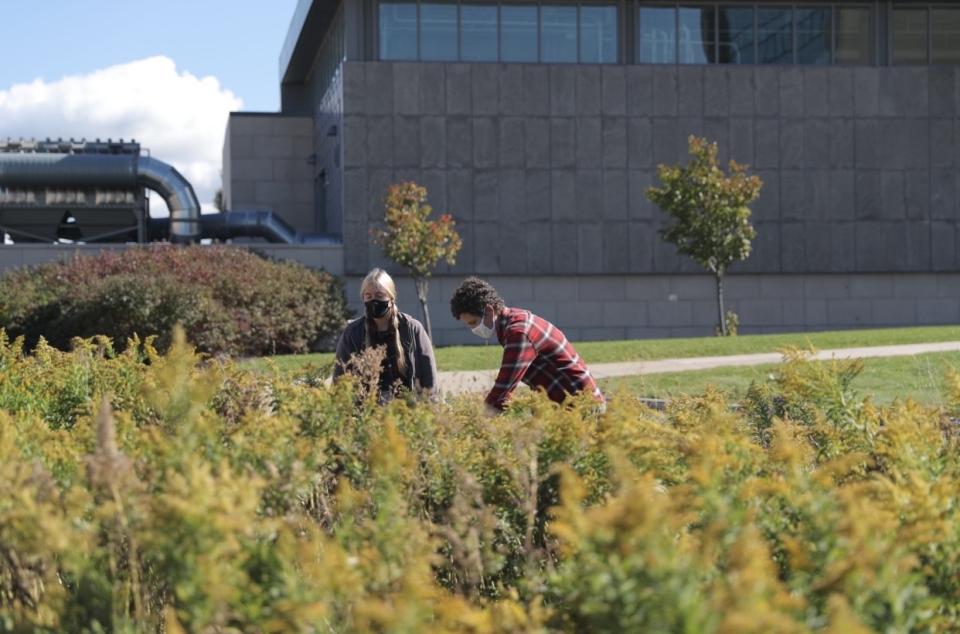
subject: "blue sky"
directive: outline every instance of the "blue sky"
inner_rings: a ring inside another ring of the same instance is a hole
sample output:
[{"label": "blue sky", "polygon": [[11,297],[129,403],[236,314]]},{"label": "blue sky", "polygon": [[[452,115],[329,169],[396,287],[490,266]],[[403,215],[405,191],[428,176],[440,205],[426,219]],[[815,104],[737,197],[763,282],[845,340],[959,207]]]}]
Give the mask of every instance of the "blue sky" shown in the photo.
[{"label": "blue sky", "polygon": [[191,182],[208,210],[221,181],[223,140],[229,111],[279,111],[279,56],[297,0],[67,0],[0,0],[0,138],[135,138],[150,155],[175,165]]},{"label": "blue sky", "polygon": [[149,2],[140,0],[0,0],[0,90],[39,78],[49,81],[68,75],[86,73],[121,63],[161,55],[171,58],[179,68],[200,76],[212,75],[218,78],[221,84],[242,99],[246,110],[274,111],[279,108],[278,58],[297,0],[160,0]]}]

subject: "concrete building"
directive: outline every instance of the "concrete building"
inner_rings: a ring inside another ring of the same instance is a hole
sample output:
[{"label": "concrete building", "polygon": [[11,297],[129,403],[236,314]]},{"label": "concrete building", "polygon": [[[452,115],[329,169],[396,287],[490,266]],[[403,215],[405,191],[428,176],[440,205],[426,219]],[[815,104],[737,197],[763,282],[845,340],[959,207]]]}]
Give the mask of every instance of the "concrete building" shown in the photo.
[{"label": "concrete building", "polygon": [[[527,307],[554,321],[575,339],[711,334],[714,322],[713,281],[657,237],[665,218],[643,195],[654,181],[656,164],[684,161],[688,134],[699,134],[720,142],[721,154],[749,164],[765,183],[753,215],[758,234],[752,257],[732,269],[727,295],[745,333],[960,322],[958,235],[960,206],[960,7],[946,2],[645,2],[418,2],[363,0],[300,0],[280,56],[281,113],[231,113],[224,146],[224,193],[229,209],[272,208],[298,229],[341,236],[341,265],[354,301],[359,278],[372,266],[388,264],[367,236],[382,216],[382,197],[389,183],[410,179],[427,185],[434,208],[454,215],[465,244],[455,267],[442,267],[429,293],[437,343],[476,341],[448,315],[447,302],[457,283],[468,274],[484,275],[500,288],[508,304]],[[402,283],[401,304],[411,313],[418,312],[411,283]]]}]

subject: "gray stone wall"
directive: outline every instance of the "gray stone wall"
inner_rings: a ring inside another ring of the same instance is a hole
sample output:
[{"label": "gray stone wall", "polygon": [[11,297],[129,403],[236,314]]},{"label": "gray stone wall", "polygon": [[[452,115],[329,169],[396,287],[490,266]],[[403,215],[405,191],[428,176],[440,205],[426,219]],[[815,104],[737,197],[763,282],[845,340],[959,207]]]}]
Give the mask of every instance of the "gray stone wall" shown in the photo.
[{"label": "gray stone wall", "polygon": [[228,123],[224,148],[224,202],[228,210],[272,209],[297,230],[312,232],[318,230],[314,198],[314,165],[308,162],[313,151],[314,132],[311,118],[259,113],[231,113]]},{"label": "gray stone wall", "polygon": [[[901,273],[893,274],[732,274],[726,284],[727,307],[739,313],[742,334],[815,331],[860,328],[950,324],[960,323],[960,273]],[[509,305],[529,309],[555,323],[574,341],[714,335],[716,309],[714,282],[710,276],[681,274],[562,276],[487,276]],[[451,317],[448,302],[463,276],[440,276],[430,282],[429,300],[435,345],[477,344],[481,341]],[[400,308],[420,319],[420,309],[411,279],[397,278]],[[361,276],[346,277],[347,296],[355,313],[360,314],[359,288]]]},{"label": "gray stone wall", "polygon": [[[869,274],[731,274],[726,285],[727,306],[740,315],[742,334],[960,323],[960,273],[919,273]],[[712,335],[714,326],[715,302],[713,281],[709,276],[684,274],[650,274],[646,275],[548,276],[488,276],[509,305],[527,308],[554,322],[574,341],[588,340]],[[481,341],[450,316],[448,301],[464,276],[443,274],[430,281],[429,301],[436,345],[477,344]],[[67,259],[76,255],[131,248],[126,245],[62,245],[28,244],[0,246],[0,273],[11,268]],[[341,246],[245,245],[267,255],[344,275]],[[420,318],[420,310],[412,280],[397,276],[400,308]],[[347,297],[356,315],[361,311],[359,296],[360,275],[345,276]]]},{"label": "gray stone wall", "polygon": [[719,142],[722,155],[751,165],[766,185],[753,211],[758,234],[753,255],[735,270],[753,273],[926,272],[955,270],[957,265],[960,69],[949,67],[818,68],[810,67],[628,66],[351,62],[344,64],[344,214],[346,271],[357,275],[385,261],[366,239],[370,225],[382,218],[382,195],[388,183],[412,178],[428,186],[434,207],[455,215],[465,247],[452,272],[494,275],[605,275],[694,273],[699,270],[658,238],[663,215],[646,200],[643,190],[654,182],[656,164],[685,160],[687,136],[695,133]]}]

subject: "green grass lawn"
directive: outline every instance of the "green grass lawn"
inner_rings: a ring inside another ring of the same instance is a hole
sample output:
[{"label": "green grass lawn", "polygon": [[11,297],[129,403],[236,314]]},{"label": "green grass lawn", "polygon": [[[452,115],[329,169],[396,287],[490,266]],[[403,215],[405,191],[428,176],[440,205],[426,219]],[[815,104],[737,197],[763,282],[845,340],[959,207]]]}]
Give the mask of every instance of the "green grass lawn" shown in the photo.
[{"label": "green grass lawn", "polygon": [[[716,337],[662,339],[639,339],[631,340],[575,343],[576,348],[587,363],[599,363],[773,352],[788,346],[806,347],[811,345],[819,349],[937,342],[960,340],[960,326],[927,327],[796,333],[765,335],[746,335],[724,338]],[[502,349],[494,342],[486,345],[441,347],[436,350],[438,366],[441,371],[494,369],[498,367]],[[324,365],[332,362],[334,356],[330,353],[299,355],[283,355],[245,360],[241,363],[247,367],[266,369],[269,358],[282,372],[294,371],[307,364]],[[728,369],[716,372],[723,374],[737,373],[740,369]]]},{"label": "green grass lawn", "polygon": [[[914,356],[864,359],[864,371],[853,383],[854,389],[862,395],[870,395],[876,403],[888,403],[897,398],[911,397],[920,402],[931,405],[942,405],[942,385],[946,370],[951,367],[960,369],[960,352],[922,354]],[[600,384],[607,393],[623,389],[643,397],[668,398],[681,394],[701,394],[709,384],[728,393],[733,401],[742,397],[752,381],[762,382],[771,378],[776,365],[720,368],[710,370],[605,379]]]}]

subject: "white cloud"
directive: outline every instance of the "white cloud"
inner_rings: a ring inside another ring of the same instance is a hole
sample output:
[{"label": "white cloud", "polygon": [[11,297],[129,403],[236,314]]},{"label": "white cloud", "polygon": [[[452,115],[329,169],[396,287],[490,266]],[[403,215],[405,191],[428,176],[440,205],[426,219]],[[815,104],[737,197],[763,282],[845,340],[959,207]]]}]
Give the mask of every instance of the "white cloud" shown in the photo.
[{"label": "white cloud", "polygon": [[[155,158],[171,164],[190,180],[205,210],[210,209],[215,192],[221,185],[222,146],[228,113],[242,108],[242,100],[226,89],[212,76],[199,78],[186,71],[178,71],[173,60],[163,55],[109,67],[85,75],[69,76],[50,82],[39,79],[27,84],[18,84],[0,92],[0,137],[25,138],[114,138],[134,139]],[[152,215],[164,214],[165,206],[159,197],[152,196]]]}]

